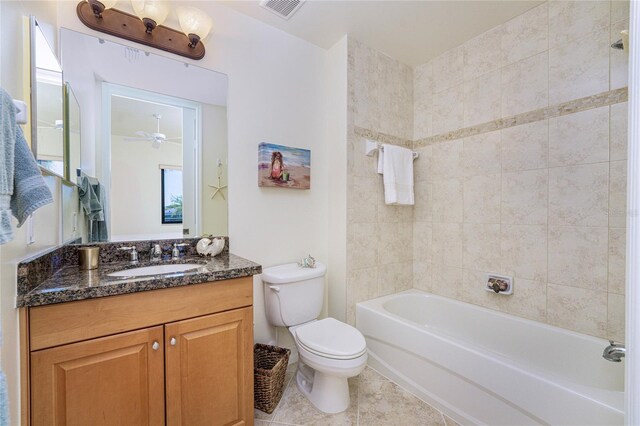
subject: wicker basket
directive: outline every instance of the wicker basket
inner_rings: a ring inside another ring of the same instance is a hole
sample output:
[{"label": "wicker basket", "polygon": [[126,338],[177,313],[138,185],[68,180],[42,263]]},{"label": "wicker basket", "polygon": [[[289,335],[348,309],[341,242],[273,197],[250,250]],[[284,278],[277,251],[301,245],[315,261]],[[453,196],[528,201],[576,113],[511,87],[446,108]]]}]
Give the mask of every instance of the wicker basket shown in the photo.
[{"label": "wicker basket", "polygon": [[285,377],[290,353],[289,349],[273,346],[261,344],[255,344],[254,349],[254,407],[269,414],[274,411],[283,394]]}]

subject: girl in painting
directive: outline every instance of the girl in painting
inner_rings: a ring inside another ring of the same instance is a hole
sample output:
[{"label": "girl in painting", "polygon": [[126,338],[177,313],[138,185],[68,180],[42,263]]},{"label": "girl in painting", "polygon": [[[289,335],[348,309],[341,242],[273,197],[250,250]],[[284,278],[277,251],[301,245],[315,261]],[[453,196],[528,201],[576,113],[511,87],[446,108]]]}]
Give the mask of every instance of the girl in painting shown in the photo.
[{"label": "girl in painting", "polygon": [[276,180],[280,180],[282,177],[284,169],[283,158],[281,152],[276,151],[272,153],[271,160],[271,171],[270,175],[272,179]]}]

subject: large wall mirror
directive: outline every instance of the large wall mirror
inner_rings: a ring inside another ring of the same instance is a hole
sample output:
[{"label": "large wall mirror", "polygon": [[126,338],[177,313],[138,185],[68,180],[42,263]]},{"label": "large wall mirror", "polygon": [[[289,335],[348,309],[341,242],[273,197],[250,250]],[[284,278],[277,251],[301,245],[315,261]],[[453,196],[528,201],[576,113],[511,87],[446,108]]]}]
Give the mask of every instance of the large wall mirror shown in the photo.
[{"label": "large wall mirror", "polygon": [[[214,186],[227,185],[227,75],[63,28],[60,35],[61,58],[66,80],[72,89],[68,104],[71,112],[74,104],[78,106],[80,158],[78,167],[71,161],[69,167],[77,175],[78,199],[70,193],[63,205],[63,232],[66,238],[80,237],[86,242],[192,237],[202,235],[227,235],[227,191],[216,192]],[[73,227],[73,232],[65,232],[64,226]]]},{"label": "large wall mirror", "polygon": [[35,157],[40,166],[52,173],[65,178],[65,166],[64,119],[63,102],[64,90],[62,69],[51,45],[47,40],[35,17],[31,17],[29,24],[31,44],[31,147]]}]

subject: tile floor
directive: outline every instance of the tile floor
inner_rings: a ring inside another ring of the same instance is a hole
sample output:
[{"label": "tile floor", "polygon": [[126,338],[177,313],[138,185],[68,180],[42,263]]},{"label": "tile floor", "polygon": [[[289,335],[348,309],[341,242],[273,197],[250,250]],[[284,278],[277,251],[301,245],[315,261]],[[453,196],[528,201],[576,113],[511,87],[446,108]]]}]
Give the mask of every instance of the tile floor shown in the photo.
[{"label": "tile floor", "polygon": [[373,425],[378,426],[387,425],[400,426],[429,425],[458,426],[456,422],[403,389],[368,366],[358,377],[350,379],[351,405],[345,412],[333,415],[326,414],[319,411],[303,396],[297,388],[293,378],[297,364],[290,364],[285,381],[285,390],[278,406],[271,415],[255,409],[255,426],[278,425],[360,425],[364,426]]}]

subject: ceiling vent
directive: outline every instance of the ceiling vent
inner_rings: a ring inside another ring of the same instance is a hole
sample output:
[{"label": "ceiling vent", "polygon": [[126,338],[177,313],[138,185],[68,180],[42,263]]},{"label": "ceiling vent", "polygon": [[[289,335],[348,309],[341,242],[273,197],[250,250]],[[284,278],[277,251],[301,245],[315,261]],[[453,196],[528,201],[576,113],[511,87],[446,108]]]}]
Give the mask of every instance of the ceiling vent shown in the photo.
[{"label": "ceiling vent", "polygon": [[288,20],[302,5],[304,0],[260,0],[260,6],[282,18]]}]

